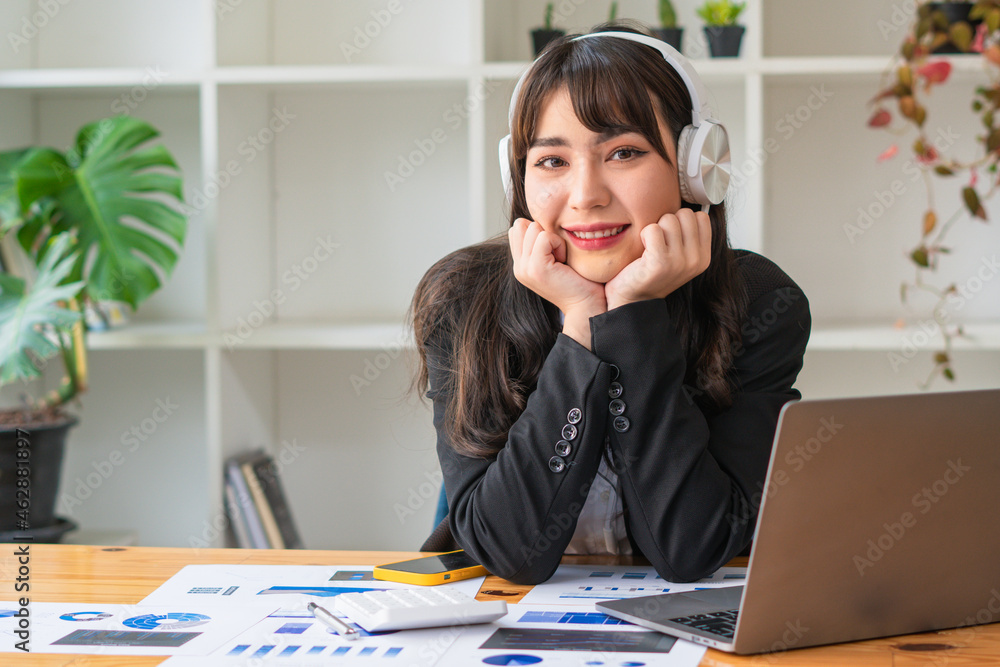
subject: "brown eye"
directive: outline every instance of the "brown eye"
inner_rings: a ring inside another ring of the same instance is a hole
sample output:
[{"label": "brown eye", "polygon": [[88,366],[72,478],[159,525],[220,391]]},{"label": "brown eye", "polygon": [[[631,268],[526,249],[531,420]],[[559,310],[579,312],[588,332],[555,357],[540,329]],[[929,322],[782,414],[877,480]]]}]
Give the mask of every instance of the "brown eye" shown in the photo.
[{"label": "brown eye", "polygon": [[624,161],[631,160],[646,154],[649,151],[642,151],[635,148],[628,147],[626,148],[620,148],[615,150],[612,154],[612,156],[621,156],[616,159],[619,161]]},{"label": "brown eye", "polygon": [[[536,162],[534,166],[544,169],[553,169],[566,163],[560,158],[556,157],[548,157],[540,159]],[[557,164],[552,164],[553,161]]]}]

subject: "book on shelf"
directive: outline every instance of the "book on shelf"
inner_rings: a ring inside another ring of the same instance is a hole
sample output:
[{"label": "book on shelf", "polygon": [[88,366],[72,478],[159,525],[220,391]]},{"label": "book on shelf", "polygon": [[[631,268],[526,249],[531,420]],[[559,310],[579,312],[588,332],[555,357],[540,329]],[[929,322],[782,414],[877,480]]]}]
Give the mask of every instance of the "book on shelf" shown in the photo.
[{"label": "book on shelf", "polygon": [[245,478],[240,466],[244,458],[263,454],[263,450],[253,452],[232,457],[227,460],[225,466],[225,483],[227,487],[232,488],[235,504],[240,510],[240,517],[230,516],[230,520],[235,522],[242,518],[246,525],[248,536],[247,548],[269,548],[269,544],[262,524]]},{"label": "book on shelf", "polygon": [[[240,509],[245,522],[248,543],[255,548],[302,548],[303,546],[289,508],[273,458],[261,448],[231,457],[226,462],[226,483],[233,488],[234,504]],[[240,515],[233,512],[234,528],[237,532],[237,539],[241,539],[235,524]]]},{"label": "book on shelf", "polygon": [[290,511],[278,474],[276,465],[271,457],[252,462],[253,471],[263,491],[269,509],[277,526],[284,549],[304,548]]},{"label": "book on shelf", "polygon": [[243,548],[253,548],[250,538],[249,532],[246,521],[246,517],[237,499],[236,492],[231,483],[227,480],[224,486],[224,494],[225,508],[235,535],[238,547]]}]

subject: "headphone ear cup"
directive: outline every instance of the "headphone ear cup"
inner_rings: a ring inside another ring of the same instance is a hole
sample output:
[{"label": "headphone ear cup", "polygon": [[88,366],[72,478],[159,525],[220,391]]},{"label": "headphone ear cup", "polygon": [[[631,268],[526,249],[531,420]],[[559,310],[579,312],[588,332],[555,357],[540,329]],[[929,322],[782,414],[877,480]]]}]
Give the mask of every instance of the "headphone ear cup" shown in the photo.
[{"label": "headphone ear cup", "polygon": [[722,202],[728,189],[731,171],[731,159],[728,142],[728,135],[723,125],[707,119],[703,124],[697,127],[689,125],[683,129],[679,138],[677,152],[680,188],[682,198],[688,201],[704,205],[714,205]]},{"label": "headphone ear cup", "polygon": [[676,153],[677,159],[677,167],[680,190],[682,200],[698,204],[704,204],[703,198],[697,195],[698,187],[692,187],[691,180],[687,173],[690,153],[696,130],[695,126],[687,125],[682,130],[678,140]]},{"label": "headphone ear cup", "polygon": [[513,195],[512,190],[510,163],[510,153],[511,135],[509,134],[500,140],[498,148],[500,172],[505,194],[508,204],[512,202]]}]

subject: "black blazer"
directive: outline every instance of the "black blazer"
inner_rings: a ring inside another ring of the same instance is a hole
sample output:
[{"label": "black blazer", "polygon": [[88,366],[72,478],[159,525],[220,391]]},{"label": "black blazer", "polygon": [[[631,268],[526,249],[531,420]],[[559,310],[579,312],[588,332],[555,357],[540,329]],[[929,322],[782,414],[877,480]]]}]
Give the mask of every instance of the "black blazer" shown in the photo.
[{"label": "black blazer", "polygon": [[[450,513],[421,548],[427,552],[463,548],[492,573],[515,583],[534,584],[550,578],[572,536],[608,440],[620,483],[630,540],[667,581],[695,581],[717,570],[751,543],[779,410],[786,402],[802,397],[792,386],[800,370],[811,324],[808,301],[797,285],[774,264],[760,255],[738,250],[738,263],[748,298],[741,346],[736,350],[733,374],[737,387],[732,408],[707,416],[692,400],[698,388],[683,385],[686,364],[664,300],[650,300],[626,305],[591,318],[592,352],[560,332],[544,364],[523,413],[511,427],[505,447],[493,458],[475,458],[456,453],[442,427],[445,402],[432,358],[429,397],[433,399],[438,451]],[[611,402],[620,389],[624,408],[619,415],[612,414]],[[555,447],[563,439],[571,451],[560,457]]]}]

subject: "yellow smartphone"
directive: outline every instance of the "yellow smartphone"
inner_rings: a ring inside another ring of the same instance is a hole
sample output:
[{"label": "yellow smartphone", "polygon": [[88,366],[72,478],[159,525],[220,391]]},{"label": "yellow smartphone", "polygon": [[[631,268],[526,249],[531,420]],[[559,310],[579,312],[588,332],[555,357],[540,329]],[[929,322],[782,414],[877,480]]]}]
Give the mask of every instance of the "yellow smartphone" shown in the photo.
[{"label": "yellow smartphone", "polygon": [[487,570],[470,557],[463,549],[438,555],[380,565],[373,568],[373,578],[381,580],[420,585],[434,585],[487,575]]}]

